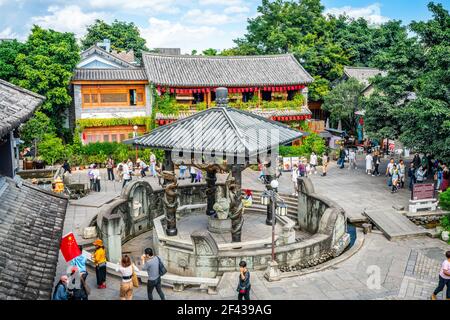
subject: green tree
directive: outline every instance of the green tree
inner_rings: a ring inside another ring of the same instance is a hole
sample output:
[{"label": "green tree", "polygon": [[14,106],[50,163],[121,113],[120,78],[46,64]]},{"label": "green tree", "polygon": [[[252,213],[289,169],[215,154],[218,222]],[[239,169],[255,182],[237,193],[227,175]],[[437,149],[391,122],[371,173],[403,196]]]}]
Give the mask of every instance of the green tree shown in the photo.
[{"label": "green tree", "polygon": [[[387,77],[376,77],[375,83],[376,91],[366,102],[366,128],[370,134],[375,135],[385,134],[385,137],[398,138],[408,147],[420,152],[433,154],[438,158],[445,160],[450,160],[450,72],[450,15],[441,5],[437,5],[431,2],[428,6],[434,17],[426,22],[412,22],[409,29],[419,37],[408,37],[397,39],[396,44],[375,57],[374,61],[388,71]],[[417,99],[406,99],[412,92],[416,93]]]},{"label": "green tree", "polygon": [[24,53],[25,48],[24,44],[16,40],[10,41],[0,41],[0,78],[10,82],[18,77],[17,67],[15,63],[16,58],[19,53]]},{"label": "green tree", "polygon": [[58,161],[63,160],[67,155],[66,148],[61,139],[51,134],[44,134],[42,141],[38,144],[39,152],[40,156],[42,156],[43,160],[52,165],[53,165]]},{"label": "green tree", "polygon": [[342,76],[343,72],[343,66],[349,63],[348,57],[339,45],[334,42],[332,33],[334,25],[327,20],[323,14],[324,8],[319,0],[301,0],[297,2],[278,0],[273,1],[263,0],[257,10],[260,15],[255,18],[248,20],[247,33],[244,37],[235,40],[237,48],[228,51],[240,54],[278,54],[292,52],[309,73],[315,77],[317,84],[310,85],[310,100],[321,100],[328,92],[330,82]]},{"label": "green tree", "polygon": [[218,52],[217,50],[212,48],[209,48],[202,51],[203,56],[204,55],[209,56],[215,56],[219,53]]},{"label": "green tree", "polygon": [[351,78],[346,81],[341,82],[329,92],[329,94],[325,97],[322,109],[331,113],[331,121],[337,124],[340,119],[344,128],[351,130],[355,130],[356,124],[356,119],[355,112],[361,110],[362,90],[364,89],[364,85],[354,78]]},{"label": "green tree", "polygon": [[150,51],[146,46],[146,41],[140,36],[140,32],[137,26],[132,22],[127,22],[115,20],[110,24],[107,23],[102,20],[97,19],[94,24],[87,26],[87,33],[81,41],[83,49],[87,49],[93,45],[106,39],[111,40],[111,48],[117,51],[128,51],[133,50],[137,58],[140,59],[142,55],[142,51]]},{"label": "green tree", "polygon": [[42,141],[45,134],[55,134],[56,130],[51,120],[47,115],[40,111],[36,111],[33,117],[29,120],[21,127],[20,132],[20,136],[21,138],[27,146],[39,144]]},{"label": "green tree", "polygon": [[15,62],[17,69],[17,78],[11,79],[15,84],[45,96],[46,99],[40,110],[46,114],[50,119],[53,126],[57,128],[58,134],[62,136],[64,132],[63,124],[65,116],[72,99],[69,93],[69,86],[70,80],[73,74],[73,70],[79,60],[79,49],[76,43],[75,36],[71,33],[62,33],[51,30],[42,29],[40,26],[34,26],[25,44],[23,53],[19,53],[16,58]]}]

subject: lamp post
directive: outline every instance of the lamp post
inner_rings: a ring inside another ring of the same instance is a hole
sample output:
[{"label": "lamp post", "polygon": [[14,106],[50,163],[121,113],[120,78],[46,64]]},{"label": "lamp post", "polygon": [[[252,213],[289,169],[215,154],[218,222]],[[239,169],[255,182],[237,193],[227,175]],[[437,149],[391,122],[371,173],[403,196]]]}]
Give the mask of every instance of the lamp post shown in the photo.
[{"label": "lamp post", "polygon": [[272,241],[271,260],[268,265],[268,267],[264,276],[269,281],[276,281],[280,280],[280,275],[278,267],[278,264],[275,259],[275,229],[276,215],[283,216],[287,215],[287,207],[282,198],[278,195],[277,190],[279,184],[277,180],[275,179],[270,182],[271,190],[267,190],[262,193],[261,198],[261,204],[266,205],[271,208],[272,216]]},{"label": "lamp post", "polygon": [[136,154],[136,163],[137,165],[138,156],[138,152],[137,137],[137,133],[138,127],[139,126],[135,125],[133,127],[134,132],[133,130],[133,137],[135,140],[136,150],[135,148]]}]

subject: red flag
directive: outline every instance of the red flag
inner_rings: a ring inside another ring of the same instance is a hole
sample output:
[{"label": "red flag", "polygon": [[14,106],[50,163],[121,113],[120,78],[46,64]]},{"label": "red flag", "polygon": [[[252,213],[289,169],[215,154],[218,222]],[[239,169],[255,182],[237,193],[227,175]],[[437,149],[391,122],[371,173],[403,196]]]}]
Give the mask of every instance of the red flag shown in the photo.
[{"label": "red flag", "polygon": [[61,242],[60,247],[61,252],[66,262],[68,262],[81,254],[81,252],[79,248],[73,233],[68,234],[62,238]]}]

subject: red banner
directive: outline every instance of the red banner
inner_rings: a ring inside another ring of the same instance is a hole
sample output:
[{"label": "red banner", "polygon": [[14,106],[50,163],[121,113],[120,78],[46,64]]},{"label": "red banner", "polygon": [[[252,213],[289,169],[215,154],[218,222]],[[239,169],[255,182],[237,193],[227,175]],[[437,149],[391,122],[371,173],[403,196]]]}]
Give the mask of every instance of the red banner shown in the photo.
[{"label": "red banner", "polygon": [[66,262],[68,262],[81,254],[81,252],[79,248],[73,233],[68,234],[62,238],[61,242],[60,247],[61,252]]}]

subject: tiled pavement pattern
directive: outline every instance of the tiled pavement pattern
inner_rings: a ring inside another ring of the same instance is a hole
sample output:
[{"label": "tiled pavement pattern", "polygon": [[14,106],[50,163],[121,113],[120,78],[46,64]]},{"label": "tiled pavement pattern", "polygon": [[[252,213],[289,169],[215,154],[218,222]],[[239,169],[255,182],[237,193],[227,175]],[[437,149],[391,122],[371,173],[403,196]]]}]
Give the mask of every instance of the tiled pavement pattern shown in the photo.
[{"label": "tiled pavement pattern", "polygon": [[[252,272],[252,298],[257,299],[397,299],[428,299],[437,284],[439,267],[449,246],[439,240],[426,237],[415,237],[391,242],[378,232],[367,235],[363,247],[354,255],[346,261],[322,271],[286,279],[272,283],[263,280],[263,272]],[[372,206],[374,202],[379,206],[391,207],[396,203],[404,204],[408,198],[408,193],[404,190],[392,195],[386,186],[386,177],[370,177],[359,169],[355,171],[346,169],[338,170],[333,163],[327,177],[313,176],[313,182],[317,192],[325,194],[345,208],[351,214],[357,216],[362,209]],[[165,288],[167,299],[236,299],[236,273],[225,274],[221,281],[217,295],[209,295],[197,288],[189,288],[180,293],[175,293],[169,288]],[[108,276],[108,289],[102,290],[95,289],[95,276],[92,268],[88,281],[92,289],[91,299],[109,300],[118,298],[119,279]],[[257,173],[246,171],[243,175],[243,188],[262,189],[263,185],[257,179]],[[293,191],[289,173],[285,173],[280,179],[280,192],[289,194]],[[146,299],[146,286],[142,286],[135,291],[135,299]],[[80,220],[85,215],[89,216],[92,212],[79,211]],[[58,270],[63,271],[65,265],[64,261],[59,261]],[[79,223],[77,217],[73,217],[72,221]],[[136,244],[135,250],[143,249]],[[70,220],[69,210],[66,223]],[[416,258],[413,252],[417,252]]]}]

